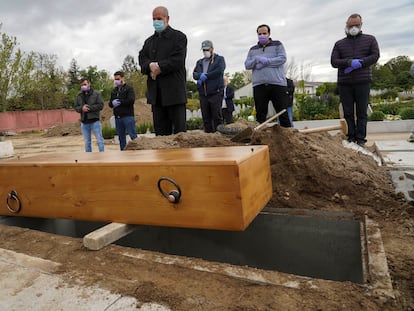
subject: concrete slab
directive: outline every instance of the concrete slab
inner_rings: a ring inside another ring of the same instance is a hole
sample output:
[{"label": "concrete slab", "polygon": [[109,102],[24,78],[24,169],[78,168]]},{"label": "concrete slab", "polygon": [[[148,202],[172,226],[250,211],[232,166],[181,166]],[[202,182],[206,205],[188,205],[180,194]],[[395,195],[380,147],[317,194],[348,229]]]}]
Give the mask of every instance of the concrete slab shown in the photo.
[{"label": "concrete slab", "polygon": [[14,150],[13,146],[12,141],[8,140],[10,141],[0,141],[0,158],[5,158],[14,156]]},{"label": "concrete slab", "polygon": [[398,170],[400,171],[390,171],[390,173],[395,188],[395,192],[398,193],[403,193],[407,201],[414,201],[414,170],[408,171],[404,171]]},{"label": "concrete slab", "polygon": [[134,297],[126,297],[95,287],[86,287],[81,285],[67,284],[61,276],[53,274],[59,266],[59,264],[51,261],[18,253],[3,249],[0,249],[0,310],[7,310],[11,311],[24,310],[40,311],[47,310],[77,310],[81,311],[98,310],[118,311],[123,310],[139,310],[162,311],[170,309],[158,304],[148,303],[140,305]]},{"label": "concrete slab", "polygon": [[379,152],[402,152],[400,151],[406,152],[410,151],[414,152],[414,143],[410,142],[406,140],[387,140],[385,141],[375,141],[374,145],[378,153]]},{"label": "concrete slab", "polygon": [[414,152],[413,152],[407,151],[409,152],[380,152],[380,156],[384,164],[384,165],[396,168],[397,169],[403,169],[410,170],[414,169]]},{"label": "concrete slab", "polygon": [[379,297],[395,299],[391,279],[389,272],[386,255],[381,236],[381,232],[377,223],[366,216],[364,220],[365,224],[366,243],[368,262],[370,286],[372,287],[373,293]]}]

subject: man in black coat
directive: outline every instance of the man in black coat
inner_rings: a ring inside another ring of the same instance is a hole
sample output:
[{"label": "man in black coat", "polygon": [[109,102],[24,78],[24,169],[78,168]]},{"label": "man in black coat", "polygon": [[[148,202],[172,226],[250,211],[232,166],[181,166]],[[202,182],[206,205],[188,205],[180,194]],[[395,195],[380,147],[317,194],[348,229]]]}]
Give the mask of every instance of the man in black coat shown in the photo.
[{"label": "man in black coat", "polygon": [[[371,66],[375,64],[379,58],[380,54],[378,44],[374,36],[362,33],[361,29],[362,25],[362,17],[358,14],[352,14],[348,19],[346,23],[346,37],[336,42],[332,51],[331,58],[331,63],[334,68],[338,68],[337,81],[340,98],[344,112],[344,117],[348,126],[348,142],[354,142],[363,147],[366,143],[367,109],[369,102],[371,75]],[[356,123],[355,120],[355,111],[356,113]]]},{"label": "man in black coat", "polygon": [[147,102],[152,105],[153,119],[154,127],[156,135],[168,135],[186,131],[186,105],[187,101],[186,90],[186,78],[185,61],[187,50],[187,39],[184,33],[169,27],[169,17],[167,8],[160,6],[153,9],[153,24],[155,31],[153,35],[146,39],[138,58],[142,73],[148,76],[147,81]]}]

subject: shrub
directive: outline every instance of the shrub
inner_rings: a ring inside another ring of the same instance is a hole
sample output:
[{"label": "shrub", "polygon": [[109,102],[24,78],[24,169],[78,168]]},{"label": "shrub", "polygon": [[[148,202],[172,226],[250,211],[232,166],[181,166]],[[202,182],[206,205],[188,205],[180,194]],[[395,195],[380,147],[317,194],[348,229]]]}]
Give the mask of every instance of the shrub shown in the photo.
[{"label": "shrub", "polygon": [[381,111],[374,111],[369,115],[368,119],[371,121],[383,121],[385,118],[385,114]]},{"label": "shrub", "polygon": [[102,130],[103,138],[106,139],[113,139],[116,134],[116,129],[111,127],[110,125],[103,125]]},{"label": "shrub", "polygon": [[203,123],[202,118],[193,118],[188,120],[187,121],[187,130],[194,130],[203,129]]},{"label": "shrub", "polygon": [[198,110],[200,107],[200,103],[198,99],[187,99],[187,101],[186,108],[190,110],[191,111]]},{"label": "shrub", "polygon": [[152,122],[144,122],[136,125],[136,130],[137,134],[144,134],[148,132],[148,131],[152,133],[153,131],[154,133],[154,128]]},{"label": "shrub", "polygon": [[399,115],[400,115],[402,120],[413,119],[414,119],[414,108],[412,107],[406,107],[408,108],[403,108],[399,110]]}]

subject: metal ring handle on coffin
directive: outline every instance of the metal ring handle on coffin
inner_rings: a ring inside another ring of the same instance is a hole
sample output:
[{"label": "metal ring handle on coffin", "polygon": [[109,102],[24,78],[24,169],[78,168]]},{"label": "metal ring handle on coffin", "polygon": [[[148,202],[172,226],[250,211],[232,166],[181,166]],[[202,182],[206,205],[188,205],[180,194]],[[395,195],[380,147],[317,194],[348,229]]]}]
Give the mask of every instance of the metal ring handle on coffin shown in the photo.
[{"label": "metal ring handle on coffin", "polygon": [[[158,188],[161,194],[171,203],[179,203],[182,193],[181,189],[177,182],[174,180],[168,177],[161,177],[158,181]],[[168,194],[162,189],[161,184],[162,181],[167,181],[175,186],[176,190],[171,190]]]},{"label": "metal ring handle on coffin", "polygon": [[[7,209],[12,213],[18,213],[21,209],[21,202],[15,190],[11,190],[13,191],[10,191],[8,195],[7,194],[6,203]],[[17,208],[12,208],[10,204],[11,204],[11,200],[14,200],[17,204]]]}]

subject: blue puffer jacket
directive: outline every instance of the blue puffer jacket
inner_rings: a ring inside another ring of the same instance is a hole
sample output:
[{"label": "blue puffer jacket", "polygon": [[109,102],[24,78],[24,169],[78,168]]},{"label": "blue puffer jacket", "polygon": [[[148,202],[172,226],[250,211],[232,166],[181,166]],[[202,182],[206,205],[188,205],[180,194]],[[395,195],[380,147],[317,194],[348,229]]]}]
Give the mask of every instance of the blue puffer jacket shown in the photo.
[{"label": "blue puffer jacket", "polygon": [[[205,84],[197,85],[198,90],[201,95],[212,95],[221,92],[224,88],[224,79],[223,81],[224,71],[226,66],[225,62],[224,57],[214,53],[210,59],[207,71],[208,78],[205,82]],[[203,59],[199,59],[197,62],[193,72],[193,79],[199,81],[200,76],[203,72]]]},{"label": "blue puffer jacket", "polygon": [[[337,79],[338,84],[354,84],[370,82],[372,77],[371,70],[371,66],[377,62],[380,56],[379,46],[374,36],[361,33],[354,37],[349,35],[346,37],[336,42],[331,54],[331,64],[334,68],[338,68]],[[362,68],[354,70],[347,74],[343,71],[351,65],[352,59],[362,59]]]}]

